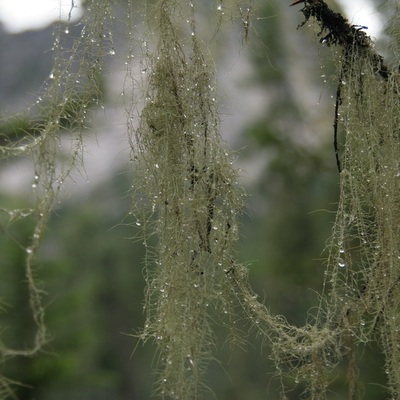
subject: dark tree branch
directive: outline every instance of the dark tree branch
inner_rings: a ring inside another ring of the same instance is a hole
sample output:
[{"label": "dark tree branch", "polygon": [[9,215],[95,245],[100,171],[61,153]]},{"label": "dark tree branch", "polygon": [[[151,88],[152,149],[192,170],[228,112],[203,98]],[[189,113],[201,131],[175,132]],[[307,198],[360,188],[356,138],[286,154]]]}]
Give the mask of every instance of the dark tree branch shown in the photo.
[{"label": "dark tree branch", "polygon": [[304,26],[312,16],[317,21],[321,29],[317,36],[321,36],[320,42],[329,45],[340,45],[345,51],[345,55],[350,49],[364,52],[366,57],[370,58],[375,72],[380,75],[383,79],[388,80],[390,73],[384,62],[383,57],[377,53],[373,47],[371,38],[363,31],[366,28],[362,26],[351,25],[348,20],[339,13],[334,12],[323,0],[298,0],[291,4],[291,6],[296,4],[305,3],[301,11],[304,14],[305,20],[299,27]]}]

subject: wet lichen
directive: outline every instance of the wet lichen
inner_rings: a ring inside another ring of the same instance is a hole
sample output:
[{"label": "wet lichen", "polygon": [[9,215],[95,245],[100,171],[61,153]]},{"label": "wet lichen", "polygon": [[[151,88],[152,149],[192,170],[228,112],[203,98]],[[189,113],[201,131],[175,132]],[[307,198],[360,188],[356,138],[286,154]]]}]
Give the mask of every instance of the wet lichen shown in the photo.
[{"label": "wet lichen", "polygon": [[[146,246],[146,323],[139,335],[143,341],[153,339],[159,353],[157,390],[161,398],[182,399],[200,399],[207,393],[204,376],[215,346],[211,321],[217,314],[235,333],[236,318],[245,319],[272,350],[271,357],[282,382],[282,399],[287,389],[284,376],[291,375],[296,383],[302,381],[308,399],[327,398],[331,372],[341,360],[348,359],[348,398],[361,396],[357,381],[356,344],[377,341],[385,355],[389,392],[396,399],[400,390],[399,315],[400,250],[399,75],[397,68],[389,68],[375,51],[372,42],[362,30],[351,26],[337,13],[332,14],[322,0],[305,1],[303,10],[307,21],[315,18],[320,24],[322,42],[344,48],[338,64],[339,85],[335,129],[344,131],[345,143],[334,142],[340,161],[340,196],[337,215],[328,251],[327,270],[320,303],[308,324],[302,327],[292,326],[283,317],[271,314],[266,305],[258,301],[247,280],[248,268],[236,262],[239,217],[245,197],[237,182],[238,172],[220,136],[214,64],[199,36],[196,13],[202,2],[162,0],[146,3],[145,13],[153,43],[143,43],[143,69],[147,74],[145,101],[136,126],[133,109],[126,104],[128,133],[135,165],[132,214],[139,217],[148,211],[145,217],[135,222],[144,226],[144,242]],[[107,1],[87,2],[86,18],[80,23],[81,33],[68,53],[61,41],[66,27],[55,29],[54,64],[44,95],[37,100],[37,124],[21,139],[2,136],[0,158],[28,156],[33,159],[33,205],[25,209],[0,209],[5,225],[22,218],[32,218],[34,227],[28,243],[21,245],[25,252],[25,274],[35,330],[30,346],[17,349],[0,342],[0,357],[31,356],[41,350],[47,339],[43,301],[44,292],[36,279],[36,255],[46,230],[46,224],[64,182],[82,160],[83,135],[89,107],[101,99],[102,57],[115,51],[110,46],[111,4]],[[215,4],[215,36],[225,20],[238,18],[247,41],[251,25],[252,2],[223,0]],[[133,9],[128,16],[128,73],[126,86],[135,98],[139,85],[130,65],[133,38]],[[69,157],[59,157],[60,131],[69,128],[73,143]],[[1,376],[0,396],[11,396],[13,382]],[[399,49],[398,18],[394,17],[390,29],[394,42],[392,49]],[[336,21],[344,26],[338,32]]]},{"label": "wet lichen", "polygon": [[[53,68],[36,103],[24,113],[24,118],[31,122],[11,136],[5,131],[1,132],[0,159],[23,158],[32,161],[32,178],[30,207],[22,209],[1,207],[2,227],[6,233],[10,226],[20,219],[28,219],[33,227],[29,237],[22,243],[17,243],[25,254],[24,274],[34,330],[27,332],[26,342],[19,347],[10,346],[0,339],[0,359],[5,360],[11,357],[30,357],[42,350],[48,340],[48,334],[45,322],[44,289],[40,282],[37,267],[37,253],[46,232],[47,223],[65,182],[69,177],[81,164],[83,157],[83,133],[87,126],[87,120],[91,107],[99,103],[102,94],[100,86],[104,57],[110,44],[111,3],[107,1],[90,1],[86,3],[87,11],[80,25],[80,35],[74,39],[71,49],[65,47],[69,30],[64,23],[56,24],[54,31],[54,42],[52,50],[54,55]],[[5,398],[14,397],[12,387],[16,383],[6,377],[0,376],[0,397]],[[70,135],[71,149],[69,155],[64,154],[60,145],[62,138]],[[15,120],[11,116],[2,126],[9,126]]]},{"label": "wet lichen", "polygon": [[[206,58],[196,35],[191,35],[189,39],[182,39],[177,32],[176,12],[177,4],[172,1],[161,1],[156,19],[160,38],[154,53],[150,60],[151,67],[145,106],[142,112],[139,127],[136,131],[135,152],[139,160],[140,184],[146,187],[147,198],[155,214],[157,239],[153,262],[148,266],[147,323],[142,335],[142,339],[154,338],[160,352],[160,366],[159,389],[161,397],[179,399],[200,398],[203,387],[202,378],[207,360],[211,358],[214,344],[212,331],[209,324],[211,311],[225,302],[222,292],[227,280],[235,271],[233,251],[237,238],[237,215],[241,208],[242,194],[236,181],[237,173],[232,164],[231,157],[224,148],[220,137],[216,98],[216,85],[213,74],[213,66]],[[195,23],[190,4],[187,12],[191,19],[190,30],[195,33]]]}]

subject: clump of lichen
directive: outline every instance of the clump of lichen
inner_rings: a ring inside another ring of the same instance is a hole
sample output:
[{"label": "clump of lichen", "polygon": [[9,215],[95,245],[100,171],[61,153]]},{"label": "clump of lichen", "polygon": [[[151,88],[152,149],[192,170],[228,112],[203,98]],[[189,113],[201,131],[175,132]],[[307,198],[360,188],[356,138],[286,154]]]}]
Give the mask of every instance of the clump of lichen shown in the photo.
[{"label": "clump of lichen", "polygon": [[141,183],[145,184],[148,202],[155,213],[157,241],[152,262],[148,267],[147,323],[142,335],[145,340],[152,336],[157,344],[160,354],[160,366],[159,389],[162,397],[178,399],[200,398],[203,387],[202,376],[214,344],[212,331],[210,327],[210,316],[217,307],[226,307],[223,291],[226,281],[235,271],[233,251],[237,238],[237,214],[241,208],[242,196],[236,181],[237,172],[232,165],[231,157],[223,147],[219,132],[215,87],[212,66],[205,56],[195,33],[194,17],[189,5],[189,39],[182,39],[177,33],[177,4],[173,1],[163,1],[158,4],[157,24],[159,39],[154,55],[150,59],[151,69],[146,100],[137,131],[135,152],[138,157]]},{"label": "clump of lichen", "polygon": [[[206,60],[196,34],[196,23],[189,5],[188,15],[190,39],[183,39],[178,33],[176,20],[185,10],[175,2],[165,0],[158,3],[158,12],[155,18],[159,32],[159,40],[148,62],[150,69],[146,100],[136,132],[133,151],[137,159],[135,188],[142,198],[135,206],[133,213],[138,216],[144,203],[148,203],[152,216],[144,221],[148,253],[146,261],[147,273],[146,325],[140,336],[144,340],[154,339],[159,352],[159,371],[158,392],[162,398],[183,399],[201,398],[205,387],[202,379],[214,346],[213,333],[210,321],[216,310],[222,311],[222,318],[235,332],[234,321],[238,318],[245,318],[265,343],[272,347],[272,358],[276,364],[278,374],[289,374],[307,382],[310,396],[323,396],[329,383],[325,373],[333,368],[341,357],[341,332],[329,326],[325,320],[301,328],[290,326],[284,317],[272,315],[264,304],[260,303],[248,283],[248,268],[235,262],[235,246],[237,239],[237,218],[241,210],[242,196],[236,182],[237,172],[223,147],[219,133],[215,86],[210,63]],[[157,244],[152,246],[149,239],[155,232]]]},{"label": "clump of lichen", "polygon": [[[311,343],[323,343],[324,336],[330,339],[324,343],[331,345],[330,357],[310,359],[307,364],[313,371],[314,380],[319,374],[317,391],[312,390],[310,376],[304,377],[311,398],[321,398],[326,395],[325,374],[320,374],[327,360],[333,365],[346,355],[348,362],[347,378],[349,398],[360,398],[361,392],[358,381],[357,345],[372,342],[378,343],[385,357],[389,391],[393,398],[397,398],[400,388],[400,354],[398,350],[399,334],[398,330],[400,305],[399,289],[400,275],[400,142],[399,129],[400,113],[399,88],[400,78],[397,68],[389,69],[384,63],[383,58],[376,53],[370,42],[360,43],[355,40],[344,46],[338,65],[339,83],[335,124],[343,132],[344,142],[335,144],[340,172],[340,198],[329,251],[325,287],[315,326],[322,326],[313,332],[309,330]],[[294,358],[300,366],[304,363],[305,358]]]},{"label": "clump of lichen", "polygon": [[365,342],[377,339],[385,354],[388,382],[393,395],[400,391],[398,342],[400,338],[398,331],[400,304],[399,298],[400,266],[400,138],[398,129],[400,118],[399,85],[399,73],[395,70],[391,71],[387,79],[383,79],[374,72],[373,63],[361,53],[355,52],[344,76],[341,112],[346,137],[343,156],[343,170],[341,174],[341,195],[335,228],[336,251],[331,260],[331,279],[333,283],[333,289],[330,310],[343,309],[343,322],[358,342]]},{"label": "clump of lichen", "polygon": [[[71,25],[63,23],[56,24],[54,31],[54,42],[52,50],[54,53],[53,68],[36,103],[23,114],[23,119],[30,122],[19,131],[9,133],[1,132],[2,142],[0,153],[0,159],[22,158],[32,161],[32,194],[28,208],[1,207],[2,219],[2,227],[6,233],[12,224],[21,219],[29,219],[32,227],[29,237],[18,245],[25,253],[24,272],[34,330],[27,332],[30,336],[26,338],[26,342],[14,347],[0,339],[0,359],[5,360],[11,357],[31,357],[41,350],[48,340],[48,334],[45,322],[45,308],[43,304],[45,293],[43,285],[39,281],[39,274],[37,270],[37,253],[45,234],[48,220],[66,180],[81,163],[83,156],[83,132],[87,127],[90,108],[101,100],[101,90],[100,86],[104,57],[109,47],[111,14],[110,1],[87,1],[85,17],[80,21],[81,31],[75,39],[69,40]],[[14,381],[2,376],[0,380],[0,396],[4,393],[12,397]],[[2,122],[2,127],[12,124],[16,117],[12,116]],[[72,47],[66,48],[67,42],[72,42]],[[70,143],[62,147],[61,143]]]}]

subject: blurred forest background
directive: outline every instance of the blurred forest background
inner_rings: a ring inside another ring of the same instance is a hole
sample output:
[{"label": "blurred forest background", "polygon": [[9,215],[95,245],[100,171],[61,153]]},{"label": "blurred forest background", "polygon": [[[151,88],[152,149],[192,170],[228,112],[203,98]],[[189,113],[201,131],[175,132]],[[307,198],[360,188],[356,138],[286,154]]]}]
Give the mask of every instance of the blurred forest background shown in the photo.
[{"label": "blurred forest background", "polygon": [[[293,324],[302,325],[308,319],[308,311],[317,304],[324,273],[324,246],[330,235],[338,198],[338,174],[333,148],[333,124],[335,81],[333,52],[319,44],[311,27],[296,29],[302,18],[298,7],[289,8],[289,0],[258,1],[247,43],[240,25],[226,24],[209,48],[214,54],[218,77],[222,135],[227,144],[235,152],[243,186],[248,194],[246,209],[241,221],[240,260],[249,265],[251,285],[272,311],[283,315]],[[133,171],[130,165],[122,96],[124,74],[123,27],[118,24],[118,16],[127,13],[121,0],[116,11],[114,37],[116,54],[108,59],[108,71],[104,77],[105,105],[99,110],[87,135],[84,167],[73,176],[74,181],[66,186],[49,224],[46,239],[40,250],[38,277],[46,293],[46,320],[52,339],[41,353],[33,357],[20,357],[4,361],[4,375],[23,384],[16,387],[17,398],[46,400],[81,399],[149,399],[152,393],[153,371],[157,361],[152,344],[141,345],[132,335],[143,326],[144,279],[143,268],[144,248],[134,226],[124,223],[131,206],[130,192]],[[2,115],[19,114],[11,122],[3,123],[1,134],[10,136],[18,129],[29,129],[29,122],[22,112],[34,102],[51,70],[52,26],[43,30],[9,34],[4,30],[0,32],[0,110]],[[235,347],[230,344],[224,328],[216,326],[218,345],[216,356],[220,362],[211,363],[208,382],[218,400],[278,399],[277,383],[274,378],[274,367],[268,358],[268,349],[243,327],[248,344]],[[6,227],[0,219],[0,291],[3,302],[0,316],[2,333],[8,343],[17,345],[29,340],[32,323],[28,307],[23,266],[24,248],[29,240],[30,226],[24,219]],[[5,207],[28,207],[34,174],[23,160],[3,161],[0,166],[0,203]],[[385,382],[380,355],[369,347],[360,350],[365,360],[359,379],[366,384],[365,400],[381,399],[380,386]],[[331,399],[344,399],[345,370],[339,370],[333,379]],[[390,12],[390,2],[375,0],[376,16],[384,19]],[[203,13],[213,13],[214,2],[206,0]],[[297,388],[288,398],[297,399],[300,393]],[[329,5],[340,11],[340,5],[330,0]],[[385,38],[382,34],[378,41],[384,49]],[[75,29],[71,25],[69,35],[73,38]]]}]

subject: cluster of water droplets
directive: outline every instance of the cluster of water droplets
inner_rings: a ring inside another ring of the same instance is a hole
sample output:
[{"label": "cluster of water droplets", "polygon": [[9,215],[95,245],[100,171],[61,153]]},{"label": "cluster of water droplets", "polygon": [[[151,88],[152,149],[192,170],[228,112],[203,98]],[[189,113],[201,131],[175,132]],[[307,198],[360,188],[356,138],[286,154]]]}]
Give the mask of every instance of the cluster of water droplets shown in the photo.
[{"label": "cluster of water droplets", "polygon": [[151,220],[140,219],[143,229],[154,231],[157,235],[157,243],[154,249],[149,247],[148,279],[147,320],[142,339],[154,338],[160,351],[160,391],[174,399],[197,398],[195,394],[201,392],[202,378],[213,347],[213,336],[210,324],[210,313],[219,308],[224,315],[229,313],[233,302],[227,298],[231,295],[231,275],[235,273],[234,250],[238,232],[237,219],[242,203],[242,194],[237,184],[237,174],[228,151],[224,149],[220,138],[215,85],[212,65],[204,55],[202,47],[196,36],[194,13],[195,4],[189,2],[187,12],[188,30],[191,34],[187,39],[179,37],[176,19],[178,14],[182,16],[182,9],[176,14],[177,4],[173,1],[161,1],[155,21],[159,31],[159,38],[154,55],[147,53],[149,47],[146,42],[145,50],[150,60],[143,63],[143,70],[148,80],[148,88],[138,128],[135,133],[134,156],[141,187],[146,188],[146,194],[141,194],[142,198],[149,205]]}]

